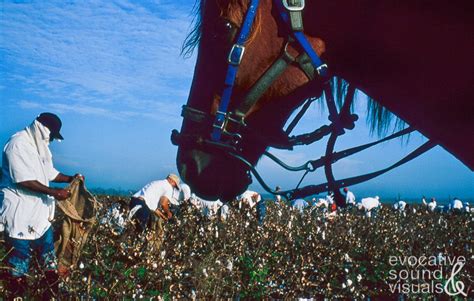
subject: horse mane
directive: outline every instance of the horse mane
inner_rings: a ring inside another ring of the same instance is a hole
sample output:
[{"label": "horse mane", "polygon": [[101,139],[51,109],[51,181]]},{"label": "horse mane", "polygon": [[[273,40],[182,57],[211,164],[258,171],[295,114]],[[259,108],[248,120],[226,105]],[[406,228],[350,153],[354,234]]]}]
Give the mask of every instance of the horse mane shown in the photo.
[{"label": "horse mane", "polygon": [[[367,95],[367,115],[366,122],[369,127],[371,133],[380,136],[386,135],[390,129],[396,130],[405,127],[404,122],[375,100]],[[196,0],[193,6],[192,12],[193,16],[191,28],[183,43],[180,54],[185,58],[191,57],[194,51],[199,44],[202,34],[202,26],[203,10],[207,0]],[[243,15],[242,10],[232,9],[238,6],[243,7],[248,5],[247,0],[217,0],[221,15],[227,14],[232,19],[241,19]],[[341,107],[346,95],[349,83],[340,78],[334,77],[331,82],[332,87],[335,99],[339,106]],[[260,19],[257,15],[256,26],[256,31],[254,28],[254,33],[260,29]],[[253,35],[250,36],[251,40]]]},{"label": "horse mane", "polygon": [[[367,95],[367,106],[366,113],[367,111],[366,123],[369,127],[371,134],[375,134],[378,136],[384,136],[392,129],[393,131],[400,130],[406,126],[405,122],[391,112],[374,99]],[[331,85],[335,100],[340,108],[341,107],[346,96],[349,83],[338,77],[333,77],[331,81]],[[357,95],[357,90],[354,96],[354,99]]]}]

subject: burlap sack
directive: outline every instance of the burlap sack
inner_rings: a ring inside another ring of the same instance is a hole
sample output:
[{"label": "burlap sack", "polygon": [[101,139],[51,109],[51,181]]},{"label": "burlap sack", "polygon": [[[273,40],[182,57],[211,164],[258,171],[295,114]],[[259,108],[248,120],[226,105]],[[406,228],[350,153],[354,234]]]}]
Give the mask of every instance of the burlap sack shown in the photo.
[{"label": "burlap sack", "polygon": [[164,236],[163,220],[159,217],[152,213],[150,217],[149,225],[149,229],[147,231],[147,252],[150,254],[157,254],[157,253],[160,249],[163,242]]},{"label": "burlap sack", "polygon": [[65,268],[72,268],[77,264],[83,248],[87,241],[88,236],[97,219],[96,215],[98,203],[92,194],[86,188],[82,179],[75,179],[67,189],[71,192],[71,196],[67,200],[57,202],[58,207],[61,209],[65,216],[61,228],[61,232],[59,240],[55,242],[55,247],[59,265]]}]

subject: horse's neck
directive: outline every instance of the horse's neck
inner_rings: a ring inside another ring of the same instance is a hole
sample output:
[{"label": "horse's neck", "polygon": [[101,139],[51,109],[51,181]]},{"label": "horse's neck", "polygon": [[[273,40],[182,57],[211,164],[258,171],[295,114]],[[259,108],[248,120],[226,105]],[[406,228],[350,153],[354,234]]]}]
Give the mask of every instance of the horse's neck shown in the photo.
[{"label": "horse's neck", "polygon": [[378,0],[318,0],[308,1],[308,6],[305,16],[305,29],[310,35],[319,37],[326,42],[328,60],[337,68],[341,68],[343,72],[349,69],[358,68],[363,70],[354,70],[358,74],[365,69],[363,63],[373,65],[372,67],[397,68],[408,66],[425,70],[435,66],[447,63],[446,57],[451,53],[461,52],[464,45],[457,46],[461,43],[473,45],[472,33],[474,29],[472,18],[472,10],[463,6],[466,1],[453,0],[462,4],[452,3],[447,6],[446,1]]},{"label": "horse's neck", "polygon": [[305,13],[305,33],[321,38],[326,43],[326,52],[323,57],[334,72],[355,85],[426,135],[439,141],[452,152],[460,154],[463,145],[459,143],[472,127],[472,120],[466,112],[472,111],[474,61],[471,53],[474,48],[472,12],[474,1],[455,0],[450,2],[445,1],[379,0],[316,0],[307,2],[307,9]]}]

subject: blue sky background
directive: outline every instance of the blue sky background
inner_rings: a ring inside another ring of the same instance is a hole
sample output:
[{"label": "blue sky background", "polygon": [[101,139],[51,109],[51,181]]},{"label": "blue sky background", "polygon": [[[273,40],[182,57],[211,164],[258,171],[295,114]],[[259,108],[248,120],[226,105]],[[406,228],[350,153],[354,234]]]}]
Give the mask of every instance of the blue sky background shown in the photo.
[{"label": "blue sky background", "polygon": [[[185,59],[179,56],[181,44],[190,28],[193,1],[157,1],[0,1],[0,140],[2,144],[15,132],[25,127],[41,112],[50,111],[59,114],[63,121],[64,142],[51,144],[56,167],[66,173],[80,172],[86,175],[89,187],[128,189],[139,188],[151,180],[165,177],[168,172],[176,172],[175,157],[177,148],[169,143],[172,128],[181,128],[180,106],[186,102],[193,73],[195,58]],[[352,187],[357,196],[381,195],[386,197],[419,198],[423,195],[444,199],[455,196],[473,199],[474,176],[472,172],[439,146],[430,152],[400,168],[367,183]],[[396,140],[337,163],[335,167],[336,177],[346,177],[375,170],[391,164],[426,140],[419,134],[412,134],[409,141]],[[340,139],[336,148],[341,149],[373,140],[365,123],[365,98],[359,93],[356,110],[360,117],[355,130]],[[282,170],[267,160],[262,160],[257,167],[273,186],[278,184],[287,189],[296,184],[299,178]],[[320,158],[325,146],[321,143],[312,147],[299,148],[292,152],[275,151],[287,162],[296,165],[312,158]],[[326,113],[316,103],[298,128],[298,132],[311,131],[326,120]],[[306,178],[305,183],[321,182],[324,178],[321,171]],[[257,183],[251,188],[262,191]]]}]

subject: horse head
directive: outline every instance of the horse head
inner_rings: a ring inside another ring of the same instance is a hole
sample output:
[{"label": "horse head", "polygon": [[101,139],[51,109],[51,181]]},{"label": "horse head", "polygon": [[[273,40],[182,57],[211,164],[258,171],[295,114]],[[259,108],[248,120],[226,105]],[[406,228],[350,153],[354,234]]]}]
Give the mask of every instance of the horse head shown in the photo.
[{"label": "horse head", "polygon": [[[240,31],[249,7],[249,1],[237,0],[218,0],[216,1],[202,1],[200,9],[200,21],[193,33],[188,39],[192,43],[199,43],[197,61],[190,94],[187,104],[188,110],[183,110],[184,119],[180,134],[180,138],[193,137],[184,143],[180,143],[177,158],[178,169],[182,178],[191,185],[194,191],[206,198],[231,198],[244,190],[250,182],[249,167],[223,149],[200,143],[209,138],[213,126],[212,121],[218,110],[224,88],[224,81],[229,62],[228,57]],[[305,73],[292,63],[283,73],[276,78],[249,108],[242,114],[245,121],[245,130],[237,124],[228,124],[226,131],[238,134],[240,154],[251,164],[255,164],[268,146],[277,145],[282,137],[282,127],[294,108],[304,99],[321,93],[321,88],[306,87],[310,81]],[[260,3],[239,65],[232,92],[229,111],[233,111],[243,103],[255,84],[284,51],[296,58],[301,51],[288,40],[288,33],[284,30],[271,1],[267,0]],[[320,55],[324,50],[324,42],[312,37],[309,41]],[[189,116],[198,111],[202,114],[202,118]]]}]

